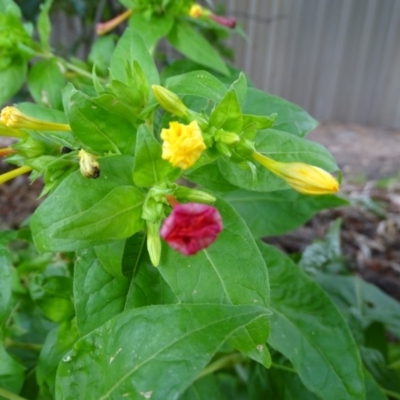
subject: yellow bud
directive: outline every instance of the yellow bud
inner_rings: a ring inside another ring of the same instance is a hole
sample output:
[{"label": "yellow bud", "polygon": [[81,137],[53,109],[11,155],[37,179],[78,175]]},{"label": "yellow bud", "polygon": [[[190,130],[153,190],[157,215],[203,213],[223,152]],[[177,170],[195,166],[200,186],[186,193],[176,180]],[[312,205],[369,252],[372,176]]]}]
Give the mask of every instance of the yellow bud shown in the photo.
[{"label": "yellow bud", "polygon": [[88,178],[92,178],[95,179],[99,177],[100,175],[99,163],[96,160],[96,156],[81,149],[78,154],[78,156],[80,159],[80,170],[82,174],[83,175]]},{"label": "yellow bud", "polygon": [[188,109],[176,94],[169,90],[161,86],[157,85],[152,85],[152,89],[155,97],[158,103],[167,111],[177,116],[182,117],[188,115]]},{"label": "yellow bud", "polygon": [[0,184],[4,183],[16,177],[32,170],[32,168],[28,166],[22,166],[6,173],[1,174],[0,177]]},{"label": "yellow bud", "polygon": [[303,194],[310,195],[319,195],[336,193],[339,189],[339,183],[332,175],[321,168],[304,163],[299,162],[289,163],[278,162],[267,157],[257,152],[253,152],[252,157],[273,173],[284,180],[295,190]]},{"label": "yellow bud", "polygon": [[192,121],[188,126],[177,122],[170,122],[170,129],[163,129],[160,136],[163,141],[162,150],[162,158],[169,161],[174,166],[186,169],[190,167],[198,160],[202,153],[206,148],[202,135],[202,133],[198,125],[197,121]]},{"label": "yellow bud", "polygon": [[0,118],[0,122],[8,127],[15,128],[28,129],[44,131],[70,131],[71,129],[68,124],[64,124],[45,121],[34,118],[27,115],[23,113],[14,106],[8,106],[2,110]]},{"label": "yellow bud", "polygon": [[203,12],[203,8],[198,4],[193,4],[190,9],[189,14],[192,18],[197,18],[202,16]]}]

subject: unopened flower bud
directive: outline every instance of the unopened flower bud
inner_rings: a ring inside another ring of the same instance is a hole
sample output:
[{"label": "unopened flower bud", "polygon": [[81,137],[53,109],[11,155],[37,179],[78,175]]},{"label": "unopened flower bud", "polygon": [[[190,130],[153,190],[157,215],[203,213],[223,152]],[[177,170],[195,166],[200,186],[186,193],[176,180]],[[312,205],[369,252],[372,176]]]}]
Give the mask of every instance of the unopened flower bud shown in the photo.
[{"label": "unopened flower bud", "polygon": [[11,171],[4,173],[0,175],[0,184],[2,184],[23,174],[32,170],[32,168],[28,166],[22,166]]},{"label": "unopened flower bud", "polygon": [[227,157],[231,157],[232,155],[231,151],[228,146],[224,143],[220,142],[217,142],[215,145],[215,147],[218,151],[221,154]]},{"label": "unopened flower bud", "polygon": [[177,95],[171,91],[161,86],[157,85],[152,85],[152,89],[155,97],[157,101],[160,105],[162,107],[167,111],[177,116],[182,117],[187,116],[188,112],[188,109]]},{"label": "unopened flower bud", "polygon": [[287,163],[279,162],[271,159],[257,152],[253,152],[252,157],[273,173],[284,180],[295,190],[303,194],[310,195],[319,195],[336,193],[339,189],[339,183],[332,175],[321,168],[304,163],[299,162]]},{"label": "unopened flower bud", "polygon": [[96,28],[96,33],[99,35],[103,35],[107,33],[113,29],[127,19],[132,14],[133,10],[129,9],[109,21],[97,23]]},{"label": "unopened flower bud", "polygon": [[82,174],[83,175],[88,178],[92,178],[95,179],[99,177],[100,175],[99,163],[97,162],[96,158],[93,154],[89,153],[82,149],[78,152],[78,156],[80,159],[80,170]]},{"label": "unopened flower bud", "polygon": [[227,132],[222,129],[218,129],[220,130],[217,130],[214,136],[214,140],[217,142],[220,142],[228,145],[232,145],[238,143],[240,140],[240,136],[235,133],[231,132]]},{"label": "unopened flower bud", "polygon": [[15,150],[9,147],[5,148],[0,148],[0,157],[5,156],[7,156],[15,153]]},{"label": "unopened flower bud", "polygon": [[9,127],[16,128],[37,130],[44,131],[70,131],[71,129],[68,124],[57,123],[46,121],[40,120],[29,116],[23,113],[14,106],[8,106],[3,109],[1,113],[0,120],[1,123]]},{"label": "unopened flower bud", "polygon": [[185,204],[178,204],[174,206],[172,212],[164,221],[160,232],[161,236],[171,247],[187,256],[196,254],[199,251],[211,245],[216,239],[223,228],[222,220],[221,216],[216,208],[205,204],[193,203],[187,203]]},{"label": "unopened flower bud", "polygon": [[153,222],[146,221],[147,231],[147,249],[153,266],[158,267],[162,248],[161,244],[160,235],[160,222],[156,223],[151,223]]},{"label": "unopened flower bud", "polygon": [[177,199],[181,201],[185,201],[203,203],[212,203],[216,201],[216,198],[210,194],[206,192],[196,189],[189,188],[184,186],[178,186],[174,191],[174,195]]}]

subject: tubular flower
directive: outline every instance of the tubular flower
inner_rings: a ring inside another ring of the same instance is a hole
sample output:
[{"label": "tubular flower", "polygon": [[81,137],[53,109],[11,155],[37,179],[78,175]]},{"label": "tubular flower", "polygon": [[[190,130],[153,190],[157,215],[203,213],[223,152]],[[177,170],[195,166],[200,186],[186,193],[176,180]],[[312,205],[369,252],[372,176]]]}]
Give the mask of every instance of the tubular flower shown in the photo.
[{"label": "tubular flower", "polygon": [[0,122],[8,127],[14,128],[29,129],[45,131],[70,131],[71,129],[68,124],[57,123],[40,120],[29,116],[23,113],[14,106],[8,106],[2,110],[0,118]]},{"label": "tubular flower", "polygon": [[81,149],[78,154],[78,156],[80,159],[80,170],[82,174],[83,175],[88,178],[92,178],[95,179],[99,177],[100,175],[99,163],[96,160],[96,156]]},{"label": "tubular flower", "polygon": [[170,122],[170,129],[163,129],[160,136],[163,141],[162,150],[162,158],[169,161],[173,165],[185,169],[189,168],[198,160],[202,153],[206,148],[202,135],[202,133],[198,125],[197,121],[192,121],[188,126],[177,122]]},{"label": "tubular flower", "polygon": [[196,254],[199,251],[211,245],[216,239],[223,228],[222,219],[217,209],[208,205],[197,203],[191,203],[181,204],[177,203],[173,208],[172,213],[164,220],[160,233],[162,238],[174,249],[187,256]]},{"label": "tubular flower", "polygon": [[96,26],[96,33],[99,35],[103,35],[107,33],[113,29],[128,18],[132,14],[133,10],[129,9],[127,10],[121,14],[110,20],[105,22],[99,23]]},{"label": "tubular flower", "polygon": [[209,10],[206,9],[195,3],[191,7],[188,14],[193,18],[208,17],[212,19],[219,24],[232,29],[235,28],[236,24],[236,20],[233,18],[228,18],[219,16],[214,14]]},{"label": "tubular flower", "polygon": [[11,171],[4,173],[0,175],[0,184],[2,184],[23,174],[32,170],[32,168],[28,166],[22,166]]},{"label": "tubular flower", "polygon": [[277,162],[257,152],[253,152],[252,157],[273,173],[284,180],[295,190],[303,194],[310,195],[319,195],[336,193],[339,189],[339,183],[332,175],[321,168],[304,163],[299,162],[289,163]]},{"label": "tubular flower", "polygon": [[15,150],[11,148],[0,148],[0,157],[3,156],[5,156],[10,155],[15,153]]}]

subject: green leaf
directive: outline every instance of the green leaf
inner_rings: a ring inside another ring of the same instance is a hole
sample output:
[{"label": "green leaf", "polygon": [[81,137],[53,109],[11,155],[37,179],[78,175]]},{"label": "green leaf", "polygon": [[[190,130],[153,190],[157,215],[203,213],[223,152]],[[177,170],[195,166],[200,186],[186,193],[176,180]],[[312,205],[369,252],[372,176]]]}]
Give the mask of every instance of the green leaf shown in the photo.
[{"label": "green leaf", "polygon": [[4,247],[0,244],[0,329],[6,320],[9,312],[11,296],[11,268],[12,266],[9,251]]},{"label": "green leaf", "polygon": [[374,379],[368,371],[364,368],[365,383],[366,393],[366,400],[387,400],[387,398],[382,390]]},{"label": "green leaf", "polygon": [[238,133],[242,130],[243,124],[243,118],[236,92],[233,88],[226,93],[223,99],[213,111],[209,119],[209,126],[217,129],[221,128],[229,132],[234,132]]},{"label": "green leaf", "polygon": [[243,113],[266,116],[277,112],[278,116],[273,128],[300,136],[305,136],[310,131],[317,127],[317,122],[306,112],[298,106],[283,99],[250,87],[247,91],[247,95],[244,107],[243,108]]},{"label": "green leaf", "polygon": [[[269,129],[264,131],[260,131],[255,138],[257,151],[277,161],[286,162],[302,162],[319,167],[329,172],[337,170],[337,166],[335,161],[331,154],[320,144],[300,138],[285,132],[273,129]],[[231,183],[244,189],[265,192],[287,189],[290,187],[284,181],[273,174],[260,164],[256,163],[256,180],[253,179],[253,175],[250,169],[244,169],[225,158],[219,158],[218,163],[222,176]]]},{"label": "green leaf", "polygon": [[23,365],[16,361],[8,354],[4,348],[2,343],[0,343],[0,361],[1,359],[0,368],[0,388],[8,390],[15,393],[19,393],[23,383],[24,377],[24,371],[25,369]]},{"label": "green leaf", "polygon": [[174,18],[170,14],[164,13],[161,15],[153,14],[150,18],[146,18],[143,13],[133,13],[129,19],[129,26],[133,29],[137,31],[142,37],[147,47],[151,53],[154,53],[158,41],[163,37],[167,36],[172,27],[174,22]]},{"label": "green leaf", "polygon": [[213,162],[200,167],[189,173],[184,175],[191,181],[197,183],[210,190],[217,192],[227,192],[239,189],[238,187],[233,185],[224,178],[223,177],[219,169],[217,163]]},{"label": "green leaf", "polygon": [[72,129],[75,136],[80,142],[99,153],[107,153],[111,152],[115,153],[132,154],[134,148],[136,137],[135,128],[129,118],[129,110],[113,96],[109,94],[102,95],[96,98],[90,98],[82,92],[68,88],[65,92],[66,97],[70,94],[69,100],[65,101],[66,105],[65,110]]},{"label": "green leaf", "polygon": [[79,238],[82,240],[116,240],[126,238],[139,231],[143,228],[143,223],[141,219],[142,207],[144,200],[143,194],[136,188],[132,186],[121,186],[113,189],[102,198],[97,200],[95,204],[87,201],[85,203],[77,214],[64,218],[60,223],[53,226],[53,234],[55,238],[62,239],[68,239]]},{"label": "green leaf", "polygon": [[265,315],[265,308],[254,306],[204,305],[188,305],[180,304],[145,307],[127,312],[117,316],[77,342],[71,352],[63,358],[57,373],[56,398],[86,399],[91,398],[102,399],[127,397],[138,398],[151,396],[152,400],[161,400],[177,398],[195,379],[221,345],[225,342],[234,331],[257,320]]},{"label": "green leaf", "polygon": [[144,72],[149,85],[158,84],[159,82],[159,78],[157,69],[147,47],[141,35],[135,30],[127,28],[118,43],[112,57],[110,70],[112,78],[116,79],[128,85],[129,87],[129,74],[128,72],[135,61],[137,61]]},{"label": "green leaf", "polygon": [[96,70],[105,76],[108,71],[110,64],[112,55],[115,48],[115,35],[104,35],[106,36],[97,37],[92,46],[89,53],[88,58],[89,61],[96,66]]},{"label": "green leaf", "polygon": [[273,313],[271,319],[271,331],[268,343],[292,362],[294,368],[307,388],[325,400],[359,400],[364,399],[364,377],[359,354],[353,338],[343,318],[322,290],[313,282],[287,257],[273,247],[260,243],[260,249],[269,268],[271,287],[271,306]]},{"label": "green leaf", "polygon": [[113,242],[99,245],[94,248],[96,256],[103,267],[109,274],[115,277],[123,277],[122,268],[122,261],[125,248],[126,240],[121,240]]},{"label": "green leaf", "polygon": [[[133,187],[129,188],[132,183],[132,174],[133,158],[126,156],[110,156],[100,160],[101,176],[96,180],[86,178],[78,171],[68,176],[40,206],[32,217],[31,226],[34,242],[39,251],[72,251],[105,243],[110,240],[122,239],[125,234],[130,236],[129,232],[138,227],[138,221],[133,219],[139,214],[140,206],[134,207],[134,203],[128,203],[134,199],[136,204],[140,203],[138,190]],[[116,199],[119,204],[124,203],[124,213],[120,213],[121,209],[117,210],[118,216],[118,221],[112,219],[105,210],[98,206],[100,201],[107,207],[109,211],[117,208],[106,200],[112,201],[120,194],[127,194],[129,198]],[[97,232],[89,226],[97,221],[90,221],[89,215],[99,215],[102,220],[101,225],[106,228],[106,232]],[[76,219],[80,213],[86,214],[87,229]],[[86,239],[74,235],[73,231],[90,237]],[[133,220],[124,220],[128,215],[132,216]],[[70,225],[68,230],[64,230],[66,222]],[[64,231],[65,237],[56,237],[56,234],[60,235]],[[118,189],[112,195],[108,196],[114,189]],[[73,221],[77,222],[75,227]]]},{"label": "green leaf", "polygon": [[231,87],[234,89],[239,103],[241,108],[244,104],[246,99],[247,89],[247,80],[245,75],[242,71],[239,75],[238,79],[234,81]]},{"label": "green leaf", "polygon": [[379,385],[382,388],[387,391],[396,395],[397,396],[392,398],[400,398],[400,371],[388,368],[385,361],[383,355],[379,351],[370,348],[362,347],[361,349],[361,353],[365,366],[367,370],[372,376]]},{"label": "green leaf", "polygon": [[307,389],[302,383],[295,371],[288,371],[289,367],[283,366],[284,369],[278,369],[282,367],[278,364],[274,364],[268,371],[256,364],[252,369],[249,378],[249,384],[250,400],[263,400],[267,399],[286,400],[317,400],[321,398],[318,397]]},{"label": "green leaf", "polygon": [[36,63],[30,70],[28,76],[28,87],[32,96],[37,103],[51,108],[62,109],[62,101],[61,92],[66,83],[66,79],[63,73],[61,72],[60,67],[56,58],[52,58],[50,59],[42,60]]},{"label": "green leaf", "polygon": [[218,381],[215,375],[209,375],[195,381],[179,398],[179,400],[226,400],[224,393],[218,384]]},{"label": "green leaf", "polygon": [[74,309],[72,299],[72,279],[64,276],[46,276],[38,274],[30,281],[29,290],[31,297],[47,318],[55,322],[60,322],[70,318],[74,315]]},{"label": "green leaf", "polygon": [[288,190],[272,192],[258,192],[242,190],[238,190],[224,194],[223,198],[230,203],[246,222],[250,230],[255,237],[259,238],[267,236],[280,235],[295,229],[303,224],[319,211],[325,209],[347,205],[349,202],[334,195],[314,196],[303,195],[292,190]]},{"label": "green leaf", "polygon": [[41,350],[36,368],[36,375],[38,384],[41,389],[41,394],[47,394],[50,398],[54,398],[55,392],[55,381],[57,368],[63,356],[71,349],[73,345],[79,338],[79,336],[75,320],[70,321],[66,321],[49,332]]},{"label": "green leaf", "polygon": [[161,144],[156,140],[152,133],[146,125],[141,125],[138,130],[137,135],[137,142],[134,163],[133,179],[136,185],[140,187],[149,187],[162,182],[167,178],[169,178],[173,181],[178,178],[181,173],[181,170],[172,166],[169,162],[161,158],[162,152]]},{"label": "green leaf", "polygon": [[329,295],[341,311],[348,319],[355,315],[358,319],[362,321],[362,329],[374,322],[379,322],[385,325],[390,332],[398,338],[400,338],[400,303],[386,294],[377,287],[363,280],[357,276],[339,276],[328,273],[314,272],[314,278],[317,282]]},{"label": "green leaf", "polygon": [[74,283],[75,304],[78,327],[82,336],[90,332],[118,314],[133,308],[156,304],[175,303],[176,299],[156,268],[152,266],[147,253],[145,234],[139,233],[126,241],[121,268],[124,272],[125,277],[115,277],[105,270],[93,250],[89,249],[81,252],[75,266]]},{"label": "green leaf", "polygon": [[179,19],[175,24],[173,28],[170,32],[167,37],[171,44],[179,51],[187,57],[192,60],[219,72],[225,75],[229,75],[229,71],[221,57],[205,38],[187,22]]},{"label": "green leaf", "polygon": [[38,17],[37,27],[39,35],[41,46],[44,50],[50,50],[50,45],[49,41],[51,32],[51,23],[49,17],[49,13],[53,0],[45,0],[45,2],[41,4],[40,9],[40,13]]},{"label": "green leaf", "polygon": [[216,78],[208,72],[202,70],[200,71],[194,71],[168,78],[166,82],[166,87],[175,93],[180,96],[188,96],[186,95],[201,97],[211,101],[220,102],[226,94],[227,90],[225,86]]},{"label": "green leaf", "polygon": [[[163,247],[159,270],[173,292],[182,303],[251,304],[257,304],[268,306],[269,298],[269,292],[267,268],[247,227],[230,206],[220,200],[215,205],[218,209],[224,222],[224,228],[215,243],[193,256],[187,257],[166,246]],[[259,320],[259,325],[237,333],[234,338],[234,346],[265,365],[269,365],[269,355],[265,347],[263,346],[268,335],[268,322]]]},{"label": "green leaf", "polygon": [[0,86],[0,105],[2,105],[7,101],[11,99],[19,90],[22,86],[24,84],[27,70],[27,66],[26,62],[21,60],[22,61],[15,62],[10,65],[4,70],[0,70],[0,80],[2,83]]}]

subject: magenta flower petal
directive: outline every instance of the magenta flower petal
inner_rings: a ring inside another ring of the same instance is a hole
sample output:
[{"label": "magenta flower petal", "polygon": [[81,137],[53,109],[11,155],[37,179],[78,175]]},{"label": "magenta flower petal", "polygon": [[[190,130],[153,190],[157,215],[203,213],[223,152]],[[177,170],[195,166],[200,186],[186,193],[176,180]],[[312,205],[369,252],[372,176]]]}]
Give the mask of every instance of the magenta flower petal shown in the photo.
[{"label": "magenta flower petal", "polygon": [[179,204],[174,207],[171,214],[165,219],[160,232],[161,236],[171,247],[185,255],[192,255],[212,244],[216,239],[223,227],[221,216],[216,208],[205,204],[193,203],[187,203],[185,204]]}]

